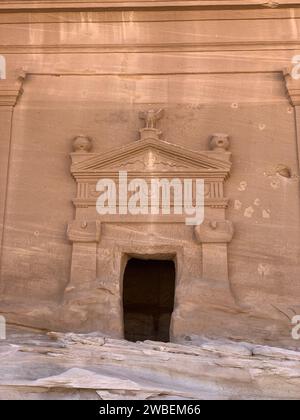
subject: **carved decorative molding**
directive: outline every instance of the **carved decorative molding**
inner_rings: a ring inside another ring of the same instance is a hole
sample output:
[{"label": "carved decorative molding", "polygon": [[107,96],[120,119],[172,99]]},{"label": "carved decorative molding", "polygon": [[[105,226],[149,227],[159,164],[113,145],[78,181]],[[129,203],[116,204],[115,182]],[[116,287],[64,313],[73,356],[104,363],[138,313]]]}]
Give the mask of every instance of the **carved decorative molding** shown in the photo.
[{"label": "carved decorative molding", "polygon": [[[182,53],[211,51],[215,52],[222,51],[235,51],[246,50],[251,51],[264,50],[272,51],[283,50],[300,49],[300,41],[290,40],[282,41],[264,39],[266,40],[248,41],[221,41],[217,42],[213,41],[200,42],[174,43],[150,44],[143,43],[115,45],[117,44],[54,44],[34,44],[16,45],[14,44],[1,46],[1,52],[5,54],[57,54],[67,54],[72,53],[74,54],[87,53],[95,54],[100,53],[146,53],[169,52],[182,52]],[[233,71],[227,71],[229,74]],[[274,66],[274,71],[276,71]]]},{"label": "carved decorative molding", "polygon": [[18,87],[13,84],[8,84],[5,82],[1,81],[0,84],[0,106],[5,106],[14,107],[17,102],[18,98],[22,92],[22,90],[20,86]]},{"label": "carved decorative molding", "polygon": [[91,9],[95,10],[100,9],[120,8],[124,9],[129,8],[160,8],[164,7],[173,8],[180,7],[182,8],[195,7],[195,6],[204,8],[215,7],[230,7],[234,8],[249,7],[249,6],[263,8],[275,8],[279,6],[284,7],[300,4],[295,0],[280,0],[272,1],[250,0],[164,0],[133,0],[129,1],[111,0],[86,1],[78,0],[69,1],[63,0],[24,0],[12,1],[2,0],[0,4],[0,10],[6,11],[39,10],[62,10]]},{"label": "carved decorative molding", "polygon": [[287,91],[290,101],[293,106],[300,106],[300,80],[296,80],[296,79],[292,77],[292,70],[290,69],[284,69],[283,73],[285,80]]},{"label": "carved decorative molding", "polygon": [[16,79],[15,81],[7,80],[1,80],[0,83],[0,106],[10,107],[14,107],[16,104],[18,99],[21,95],[23,92],[23,83],[26,77],[26,75],[22,70],[18,70]]}]

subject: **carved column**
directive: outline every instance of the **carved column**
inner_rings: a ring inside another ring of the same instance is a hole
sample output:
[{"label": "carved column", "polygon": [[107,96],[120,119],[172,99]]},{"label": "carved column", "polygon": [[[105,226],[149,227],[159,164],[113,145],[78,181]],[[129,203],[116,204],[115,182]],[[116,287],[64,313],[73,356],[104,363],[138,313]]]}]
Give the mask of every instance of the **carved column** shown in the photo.
[{"label": "carved column", "polygon": [[[234,301],[230,287],[228,265],[228,243],[232,240],[234,232],[233,223],[225,218],[226,209],[228,200],[224,198],[224,204],[222,204],[223,194],[223,182],[221,182],[222,188],[216,188],[219,194],[217,202],[213,205],[210,205],[208,210],[206,209],[206,216],[204,222],[200,225],[195,227],[195,235],[197,242],[201,245],[202,251],[202,280],[210,282],[216,301],[219,299],[222,304],[228,304],[232,306]],[[217,133],[212,136],[210,143],[210,148],[221,157],[226,153],[230,145],[228,135],[223,133]]]},{"label": "carved column", "polygon": [[12,128],[13,112],[19,96],[22,90],[21,88],[23,79],[19,79],[16,83],[12,83],[5,80],[0,80],[0,233],[1,255],[2,253],[2,246],[5,212],[7,193],[9,162],[11,147],[11,140]]},{"label": "carved column", "polygon": [[101,226],[99,221],[75,220],[69,224],[67,234],[68,238],[73,244],[70,280],[69,284],[65,291],[66,293],[65,297],[67,301],[75,299],[79,295],[86,290],[89,290],[90,287],[96,279],[97,271],[97,245],[100,239]]},{"label": "carved column", "polygon": [[234,231],[232,222],[225,220],[205,220],[203,224],[195,228],[195,234],[198,241],[202,246],[202,254],[203,278],[206,280],[218,280],[226,282],[227,285],[229,280],[228,273],[228,267],[227,244],[232,240]]},{"label": "carved column", "polygon": [[295,79],[292,75],[292,71],[288,70],[284,70],[284,75],[286,84],[287,92],[288,93],[291,105],[294,107],[296,128],[296,133],[297,137],[296,141],[298,161],[299,172],[300,170],[300,79]]},{"label": "carved column", "polygon": [[[65,298],[66,302],[76,301],[79,296],[90,290],[91,286],[96,279],[97,271],[97,245],[100,239],[101,227],[100,221],[92,220],[86,203],[76,205],[76,198],[74,202],[76,210],[75,220],[68,224],[67,234],[68,238],[73,244],[71,268],[70,277],[70,281],[65,291]],[[72,163],[79,162],[87,157],[92,147],[92,143],[91,139],[85,136],[79,136],[74,139],[73,143],[74,153],[71,154]],[[77,199],[86,198],[86,192],[85,183],[77,183]]]}]

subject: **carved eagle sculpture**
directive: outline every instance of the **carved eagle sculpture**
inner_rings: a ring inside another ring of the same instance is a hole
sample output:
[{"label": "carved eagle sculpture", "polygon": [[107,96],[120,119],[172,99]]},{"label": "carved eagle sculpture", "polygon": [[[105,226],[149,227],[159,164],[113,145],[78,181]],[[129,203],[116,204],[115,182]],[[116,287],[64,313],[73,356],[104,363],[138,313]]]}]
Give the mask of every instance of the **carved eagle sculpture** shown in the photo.
[{"label": "carved eagle sculpture", "polygon": [[139,118],[145,120],[145,128],[154,129],[156,129],[157,121],[161,119],[163,117],[164,111],[163,109],[158,110],[154,110],[152,109],[145,112],[140,112],[139,114]]}]

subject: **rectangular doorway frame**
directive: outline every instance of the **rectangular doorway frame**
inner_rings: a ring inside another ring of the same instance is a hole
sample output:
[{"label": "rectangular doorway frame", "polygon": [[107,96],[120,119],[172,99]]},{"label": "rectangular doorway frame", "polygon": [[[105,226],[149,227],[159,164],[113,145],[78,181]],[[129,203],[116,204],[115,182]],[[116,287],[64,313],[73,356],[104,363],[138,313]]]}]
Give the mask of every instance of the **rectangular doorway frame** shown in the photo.
[{"label": "rectangular doorway frame", "polygon": [[176,313],[180,302],[178,298],[177,290],[181,280],[181,276],[183,260],[183,247],[177,246],[160,245],[146,246],[143,245],[139,246],[138,245],[133,247],[126,247],[121,250],[119,285],[120,295],[120,306],[121,336],[124,340],[124,319],[123,296],[123,285],[124,275],[127,263],[132,258],[147,260],[162,260],[173,261],[175,266],[175,284],[174,303],[174,307],[170,323],[170,341],[172,341],[174,336],[174,326],[176,317]]}]

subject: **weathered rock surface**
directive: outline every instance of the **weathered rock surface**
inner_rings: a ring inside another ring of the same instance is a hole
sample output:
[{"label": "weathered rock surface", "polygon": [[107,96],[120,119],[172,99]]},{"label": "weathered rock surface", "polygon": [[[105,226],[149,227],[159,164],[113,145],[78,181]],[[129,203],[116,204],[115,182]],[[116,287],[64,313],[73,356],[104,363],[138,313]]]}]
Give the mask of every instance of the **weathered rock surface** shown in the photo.
[{"label": "weathered rock surface", "polygon": [[[292,318],[300,313],[300,245],[299,178],[300,100],[299,57],[300,9],[294,0],[269,2],[252,0],[224,1],[162,1],[79,1],[0,1],[0,53],[6,64],[6,78],[0,84],[0,313],[10,324],[50,330],[79,332],[101,331],[121,338],[123,330],[122,295],[126,257],[176,260],[176,287],[171,329],[172,338],[194,334],[289,348],[298,345],[291,336]],[[158,178],[198,177],[206,179],[205,196],[205,224],[196,230],[171,218],[148,218],[135,219],[124,217],[107,222],[96,211],[97,181],[126,168],[136,178],[148,179],[152,172]],[[79,187],[82,172],[89,182]],[[232,168],[226,161],[231,152]],[[70,167],[70,152],[75,166]]]},{"label": "weathered rock surface", "polygon": [[275,399],[298,399],[300,394],[300,352],[264,346],[226,341],[213,341],[200,337],[194,337],[182,344],[153,342],[149,341],[135,343],[113,339],[96,334],[87,335],[54,333],[45,334],[33,332],[15,330],[10,332],[7,339],[0,344],[0,399],[101,399],[105,400],[122,399]]}]

